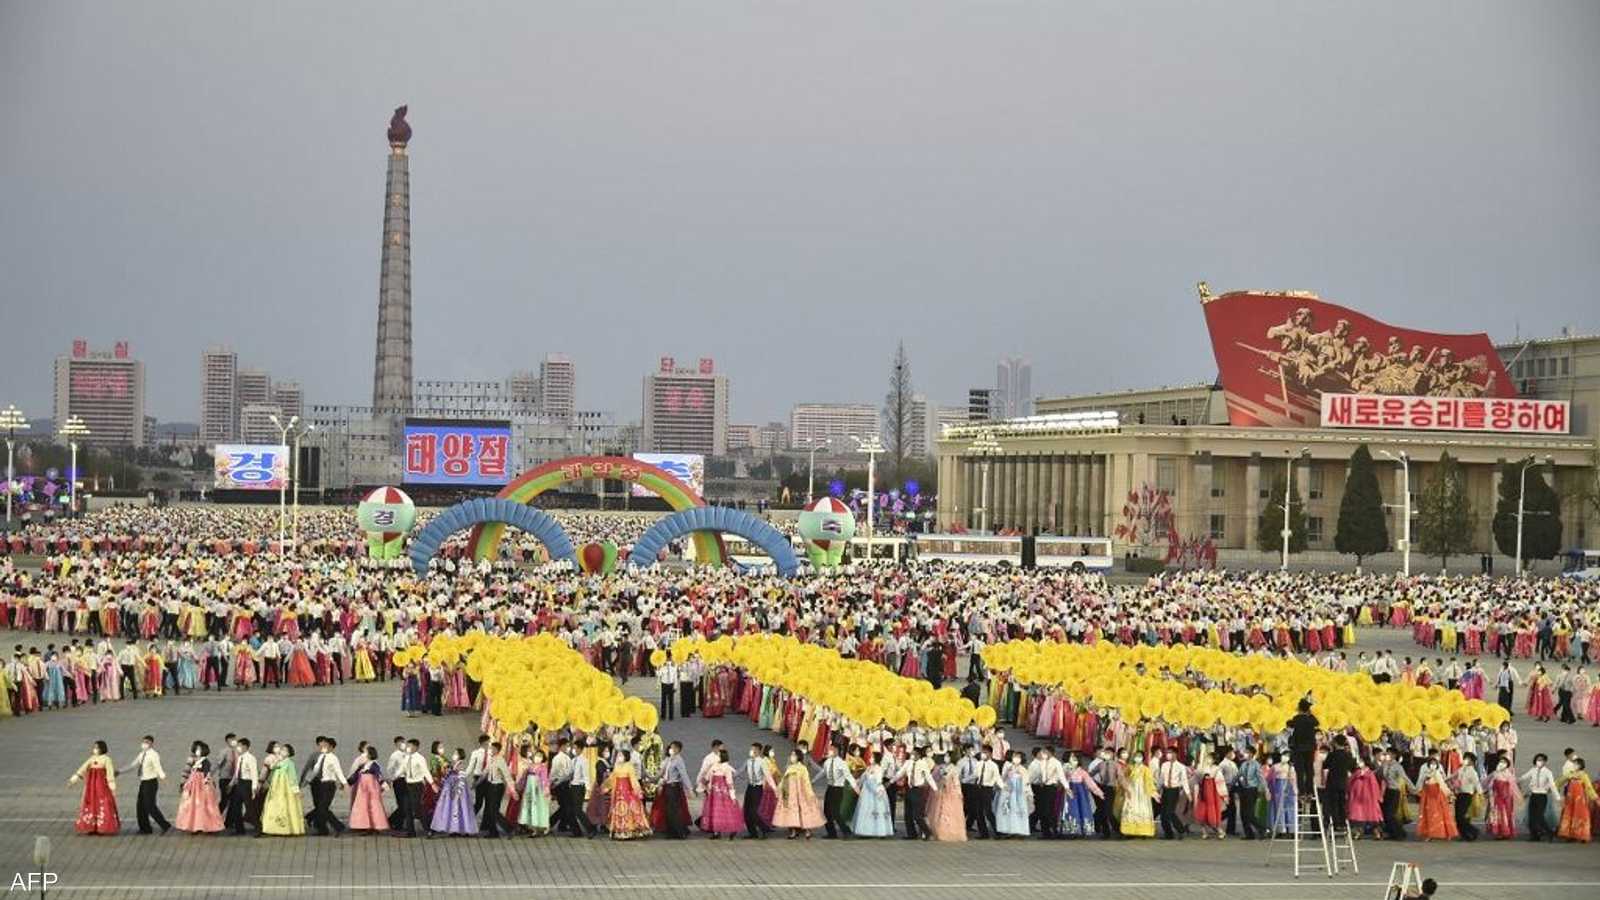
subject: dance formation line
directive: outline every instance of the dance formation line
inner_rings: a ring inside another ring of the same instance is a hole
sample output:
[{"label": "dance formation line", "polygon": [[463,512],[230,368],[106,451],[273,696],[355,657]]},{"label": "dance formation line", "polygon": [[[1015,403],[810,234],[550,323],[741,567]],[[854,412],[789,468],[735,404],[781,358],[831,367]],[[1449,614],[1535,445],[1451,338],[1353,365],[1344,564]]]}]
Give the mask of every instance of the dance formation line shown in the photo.
[{"label": "dance formation line", "polygon": [[[709,664],[707,714],[720,714],[725,703],[797,743],[780,777],[767,747],[734,772],[723,750],[703,761],[694,789],[706,797],[699,824],[712,835],[786,828],[797,837],[823,826],[833,835],[888,836],[897,794],[905,798],[907,837],[964,839],[969,827],[984,835],[1151,835],[1158,811],[1168,837],[1180,837],[1189,823],[1222,837],[1236,818],[1247,837],[1292,826],[1296,795],[1315,785],[1339,817],[1398,838],[1409,795],[1420,798],[1419,837],[1476,837],[1472,806],[1481,803],[1492,836],[1514,835],[1518,781],[1528,782],[1528,833],[1587,841],[1594,788],[1580,759],[1566,760],[1559,778],[1538,758],[1521,780],[1509,771],[1513,753],[1495,752],[1487,776],[1476,753],[1459,751],[1456,740],[1478,744],[1481,718],[1430,748],[1424,739],[1436,723],[1501,707],[1443,696],[1444,690],[1377,684],[1295,663],[1232,657],[1195,650],[1010,644],[985,653],[1009,717],[1040,737],[1063,739],[1069,758],[1058,761],[1052,748],[1037,747],[1030,765],[993,724],[994,709],[884,670],[786,637],[758,636],[681,643],[672,655]],[[687,772],[676,746],[663,749],[648,704],[620,699],[609,677],[571,662],[582,657],[554,637],[497,638],[481,633],[438,637],[434,663],[461,662],[482,703],[485,735],[477,752],[423,762],[414,739],[392,758],[388,782],[396,787],[398,834],[412,833],[418,819],[444,833],[563,830],[591,836],[603,827],[616,838],[688,834]],[[1394,716],[1420,725],[1419,744],[1385,727],[1377,745],[1362,738],[1363,721],[1327,735],[1304,700],[1286,723],[1274,699],[1248,700],[1250,717],[1233,696],[1217,697],[1210,727],[1164,704],[1171,692],[1195,690],[1175,683],[1120,696],[1125,686],[1078,667],[1086,653],[1137,667],[1164,654],[1184,662],[1182,677],[1252,675],[1258,680],[1233,682],[1298,697],[1317,683],[1404,698]],[[269,745],[265,788],[252,781],[253,762],[232,761],[233,781],[249,781],[251,790],[230,789],[230,822],[241,831],[253,797],[260,834],[304,833],[291,746]],[[352,821],[378,831],[383,773],[372,748],[352,774]],[[345,779],[328,738],[318,738],[311,821],[323,830],[343,828],[329,808],[333,786]],[[79,829],[107,834],[108,759],[101,744],[79,773],[89,778]],[[185,789],[207,801],[220,793],[211,783],[208,756],[197,743]],[[1118,706],[1098,711],[1049,691],[1080,686],[1089,700],[1097,687]],[[1397,745],[1419,748],[1413,776],[1397,760]],[[141,777],[140,808],[153,807],[157,781]],[[741,776],[747,791],[739,824],[729,814]],[[179,813],[196,830],[220,830],[182,810],[197,808],[192,797]],[[403,663],[423,663],[429,652],[416,646],[402,656]],[[461,813],[468,790],[481,796],[469,818]],[[868,682],[859,690],[839,676],[858,670]],[[144,747],[134,766],[149,774],[151,747]],[[643,801],[655,794],[651,819],[642,825]],[[1099,750],[1093,762],[1081,767],[1075,753]],[[822,777],[827,799],[819,803],[811,785]],[[551,670],[555,685],[527,686]],[[432,815],[422,799],[438,783]],[[1143,754],[1160,750],[1165,757],[1152,767]],[[516,808],[499,809],[509,785]],[[1291,765],[1268,748],[1287,745]],[[1068,717],[1093,728],[1062,727]]]}]

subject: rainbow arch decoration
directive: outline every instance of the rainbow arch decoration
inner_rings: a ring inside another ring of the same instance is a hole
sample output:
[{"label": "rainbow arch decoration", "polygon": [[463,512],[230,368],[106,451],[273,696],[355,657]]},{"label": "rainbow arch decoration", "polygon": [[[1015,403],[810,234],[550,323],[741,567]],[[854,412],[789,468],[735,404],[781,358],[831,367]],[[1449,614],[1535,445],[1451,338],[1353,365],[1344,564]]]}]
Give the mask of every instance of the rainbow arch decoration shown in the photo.
[{"label": "rainbow arch decoration", "polygon": [[748,512],[720,507],[700,507],[673,513],[657,521],[637,540],[629,557],[629,566],[646,567],[654,565],[662,548],[670,541],[687,534],[732,532],[748,539],[771,557],[780,575],[791,578],[798,569],[798,558],[790,541],[766,521]]},{"label": "rainbow arch decoration", "polygon": [[[604,478],[635,483],[662,497],[675,512],[706,506],[705,501],[686,484],[657,466],[627,457],[596,456],[570,458],[549,462],[526,472],[508,484],[497,494],[497,498],[527,505],[540,494],[567,482],[592,478]],[[505,529],[505,523],[487,521],[475,526],[468,540],[474,559],[496,559]],[[702,564],[720,565],[728,558],[716,532],[696,531],[693,535],[697,558]]]},{"label": "rainbow arch decoration", "polygon": [[426,577],[431,560],[436,556],[443,542],[451,534],[471,526],[482,527],[482,523],[510,524],[534,536],[544,543],[552,559],[573,559],[575,550],[567,534],[551,515],[521,503],[498,498],[478,498],[457,504],[435,517],[411,542],[408,553],[417,577]]}]

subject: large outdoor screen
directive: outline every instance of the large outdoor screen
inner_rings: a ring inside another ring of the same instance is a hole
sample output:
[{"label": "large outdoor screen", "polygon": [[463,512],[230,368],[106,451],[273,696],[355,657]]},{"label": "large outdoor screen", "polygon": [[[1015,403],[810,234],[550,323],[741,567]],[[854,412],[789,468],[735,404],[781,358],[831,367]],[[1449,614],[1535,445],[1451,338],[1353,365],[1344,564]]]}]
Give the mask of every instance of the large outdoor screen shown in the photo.
[{"label": "large outdoor screen", "polygon": [[259,444],[217,444],[214,449],[214,488],[218,490],[265,490],[278,491],[288,486],[290,471],[290,454],[287,446]]},{"label": "large outdoor screen", "polygon": [[[672,453],[633,453],[633,459],[659,467],[688,486],[696,496],[704,496],[705,458],[702,454]],[[632,496],[639,497],[653,496],[653,492],[635,482],[631,487]]]},{"label": "large outdoor screen", "polygon": [[408,419],[405,426],[403,461],[403,483],[461,486],[500,486],[507,483],[512,469],[510,424],[503,421],[433,420]]}]

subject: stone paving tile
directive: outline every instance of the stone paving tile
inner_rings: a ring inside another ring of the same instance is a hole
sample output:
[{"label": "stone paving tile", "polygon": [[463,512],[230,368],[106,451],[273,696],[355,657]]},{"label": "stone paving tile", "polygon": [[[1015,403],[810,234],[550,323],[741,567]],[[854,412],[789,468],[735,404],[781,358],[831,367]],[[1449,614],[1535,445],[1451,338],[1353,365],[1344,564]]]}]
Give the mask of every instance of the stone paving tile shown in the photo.
[{"label": "stone paving tile", "polygon": [[[51,836],[58,892],[74,897],[268,897],[542,895],[624,896],[645,891],[659,898],[830,897],[938,896],[1059,897],[1075,886],[1102,898],[1377,898],[1394,859],[1412,860],[1449,886],[1447,897],[1497,899],[1600,897],[1600,846],[1533,846],[1525,842],[1436,845],[1357,843],[1363,869],[1359,876],[1292,878],[1284,860],[1266,866],[1267,846],[1240,842],[974,842],[955,846],[905,841],[715,842],[705,840],[620,842],[558,838],[501,840],[451,839],[408,841],[383,837],[316,838],[144,837],[133,833],[134,786],[125,779],[118,788],[126,832],[113,838],[81,838],[70,831],[80,792],[64,783],[97,737],[109,741],[119,762],[130,761],[140,733],[155,732],[169,773],[177,772],[189,740],[198,737],[218,747],[226,730],[249,735],[259,748],[269,739],[289,740],[307,757],[313,734],[332,732],[345,758],[362,737],[386,747],[395,733],[469,748],[476,734],[475,715],[407,718],[398,711],[398,685],[390,684],[218,693],[120,703],[0,721],[0,847],[0,875],[29,871],[34,834]],[[681,719],[662,724],[663,736],[684,741],[693,765],[714,736],[737,750],[752,740],[776,737],[753,729],[745,718]],[[1578,746],[1599,759],[1593,729],[1552,726],[1524,727],[1525,747]],[[171,819],[179,792],[176,775],[163,787],[161,805]],[[643,678],[629,681],[627,692],[654,699],[656,685]],[[1401,635],[1385,632],[1362,645],[1407,647]],[[6,646],[29,637],[6,634],[0,640]]]}]

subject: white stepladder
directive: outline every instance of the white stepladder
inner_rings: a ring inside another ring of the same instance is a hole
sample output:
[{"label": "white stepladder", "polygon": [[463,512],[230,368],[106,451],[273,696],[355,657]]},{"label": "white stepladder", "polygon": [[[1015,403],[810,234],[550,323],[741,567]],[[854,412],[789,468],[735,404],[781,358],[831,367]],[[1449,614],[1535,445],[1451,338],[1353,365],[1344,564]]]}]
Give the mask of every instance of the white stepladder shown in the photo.
[{"label": "white stepladder", "polygon": [[1302,872],[1322,871],[1330,878],[1339,873],[1342,864],[1355,873],[1359,873],[1349,821],[1325,827],[1320,795],[1313,791],[1299,801],[1294,830],[1292,836],[1283,836],[1273,827],[1268,856],[1268,866],[1277,854],[1277,844],[1290,842],[1294,877],[1298,878]]},{"label": "white stepladder", "polygon": [[1422,877],[1420,867],[1409,862],[1395,862],[1392,867],[1388,883],[1382,900],[1401,900],[1413,892],[1420,895],[1422,891]]}]

